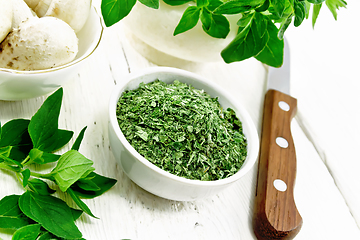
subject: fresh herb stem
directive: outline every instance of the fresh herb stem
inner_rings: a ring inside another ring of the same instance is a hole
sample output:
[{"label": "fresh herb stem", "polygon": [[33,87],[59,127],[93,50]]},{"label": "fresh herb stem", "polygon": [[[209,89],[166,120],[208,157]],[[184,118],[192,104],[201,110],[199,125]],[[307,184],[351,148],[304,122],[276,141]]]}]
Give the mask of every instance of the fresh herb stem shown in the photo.
[{"label": "fresh herb stem", "polygon": [[20,169],[17,165],[16,167],[3,163],[0,163],[0,168],[3,169],[9,170],[17,173],[20,172],[21,172],[21,167]]},{"label": "fresh herb stem", "polygon": [[43,174],[31,171],[31,176],[39,178],[48,179],[46,180],[51,180],[54,178],[52,178],[50,173],[46,174]]},{"label": "fresh herb stem", "polygon": [[[13,195],[7,196],[0,200],[0,209],[7,213],[1,217],[0,229],[15,229],[13,239],[20,239],[19,236],[25,234],[31,234],[31,239],[83,239],[81,234],[74,221],[84,212],[94,217],[90,210],[79,197],[94,198],[101,195],[115,184],[116,180],[96,174],[92,166],[93,161],[88,159],[77,151],[84,136],[85,127],[80,133],[71,149],[62,155],[58,155],[54,153],[68,143],[73,136],[73,132],[58,128],[58,121],[62,99],[62,87],[48,97],[40,108],[30,120],[22,119],[9,120],[4,126],[0,125],[0,169],[13,171],[17,179],[27,191],[21,195]],[[54,182],[62,192],[71,192],[70,196],[80,209],[70,208],[64,201],[51,195],[57,191],[50,188],[47,182],[40,179],[50,180]],[[57,163],[50,173],[39,173],[25,167],[31,164],[43,165],[49,163]]]},{"label": "fresh herb stem", "polygon": [[18,172],[17,171],[15,175],[16,175],[18,181],[22,184],[23,184],[23,176]]},{"label": "fresh herb stem", "polygon": [[31,163],[29,160],[30,160],[30,156],[29,155],[20,163],[24,166],[25,166]]}]

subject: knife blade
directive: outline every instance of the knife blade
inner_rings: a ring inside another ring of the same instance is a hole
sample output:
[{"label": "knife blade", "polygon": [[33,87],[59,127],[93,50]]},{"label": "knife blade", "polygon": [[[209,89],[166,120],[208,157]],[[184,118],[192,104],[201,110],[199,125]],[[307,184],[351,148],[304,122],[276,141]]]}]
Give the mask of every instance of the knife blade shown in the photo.
[{"label": "knife blade", "polygon": [[290,56],[288,43],[284,37],[284,54],[283,65],[279,68],[269,67],[268,76],[268,89],[266,93],[264,101],[263,116],[257,179],[254,207],[253,225],[254,233],[259,240],[284,239],[291,239],[295,237],[300,230],[303,221],[296,207],[293,193],[296,175],[296,154],[290,128],[291,120],[295,116],[297,108],[297,100],[289,95],[290,91]]}]

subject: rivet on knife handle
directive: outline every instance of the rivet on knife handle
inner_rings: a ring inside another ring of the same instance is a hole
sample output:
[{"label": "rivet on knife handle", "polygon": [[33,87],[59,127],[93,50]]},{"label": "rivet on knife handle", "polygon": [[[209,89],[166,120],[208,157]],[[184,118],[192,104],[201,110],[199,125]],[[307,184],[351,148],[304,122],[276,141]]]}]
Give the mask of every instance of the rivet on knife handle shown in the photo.
[{"label": "rivet on knife handle", "polygon": [[297,104],[297,100],[286,94],[275,90],[269,90],[265,96],[262,131],[260,150],[257,183],[255,199],[253,223],[254,231],[257,238],[269,240],[274,239],[293,239],[299,231],[302,225],[302,219],[295,205],[293,192],[296,175],[296,158],[295,149],[290,129],[290,123],[296,112]]}]

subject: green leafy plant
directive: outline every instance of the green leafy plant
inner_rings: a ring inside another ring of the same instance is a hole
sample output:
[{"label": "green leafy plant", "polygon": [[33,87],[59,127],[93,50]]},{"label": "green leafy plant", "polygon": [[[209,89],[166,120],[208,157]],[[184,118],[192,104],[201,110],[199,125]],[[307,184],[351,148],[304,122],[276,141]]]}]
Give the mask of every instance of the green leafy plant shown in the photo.
[{"label": "green leafy plant", "polygon": [[[313,8],[312,23],[314,27],[322,5],[324,2],[337,20],[337,10],[341,7],[346,7],[347,3],[343,0],[193,0],[162,0],[167,4],[173,6],[181,5],[193,1],[193,5],[188,7],[184,12],[177,26],[174,31],[174,36],[189,30],[195,26],[200,21],[205,32],[212,37],[219,38],[226,38],[230,30],[227,15],[240,14],[240,17],[237,23],[238,27],[237,35],[221,53],[223,60],[228,63],[244,60],[253,57],[269,66],[280,67],[283,61],[283,38],[286,30],[292,22],[296,28],[301,25],[304,20],[308,18],[311,7]],[[108,27],[118,22],[129,14],[137,0],[102,0],[101,7],[102,13],[106,26]],[[150,8],[159,9],[159,0],[138,0],[143,4]]]},{"label": "green leafy plant", "polygon": [[[80,132],[70,150],[61,155],[53,153],[69,143],[74,132],[57,128],[63,93],[62,87],[45,100],[43,104],[30,120],[22,119],[9,120],[3,127],[0,123],[0,168],[14,173],[26,191],[21,195],[9,195],[0,200],[0,228],[14,230],[13,240],[27,240],[66,239],[83,239],[82,234],[74,223],[84,212],[90,216],[95,217],[81,198],[95,198],[111,188],[117,180],[102,176],[94,172],[93,162],[78,152],[86,127]],[[57,191],[68,193],[79,209],[70,208],[65,201],[52,195]],[[34,171],[31,165],[43,165],[52,163],[56,166],[48,173],[40,173]],[[48,185],[53,182],[53,189]]]}]

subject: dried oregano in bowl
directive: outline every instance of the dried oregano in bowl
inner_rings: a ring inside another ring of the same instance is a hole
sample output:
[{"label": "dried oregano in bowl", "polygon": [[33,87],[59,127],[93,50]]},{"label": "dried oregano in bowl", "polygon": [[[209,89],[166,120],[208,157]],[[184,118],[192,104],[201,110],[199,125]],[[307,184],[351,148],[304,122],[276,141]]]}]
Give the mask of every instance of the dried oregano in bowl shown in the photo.
[{"label": "dried oregano in bowl", "polygon": [[203,90],[196,89],[191,86],[176,80],[171,85],[158,80],[146,84],[141,83],[137,89],[124,91],[118,102],[116,112],[119,126],[125,137],[130,144],[138,153],[158,167],[168,172],[184,178],[209,181],[227,178],[235,174],[241,167],[247,156],[247,141],[242,129],[242,125],[232,109],[222,109],[217,98],[213,98]]}]

